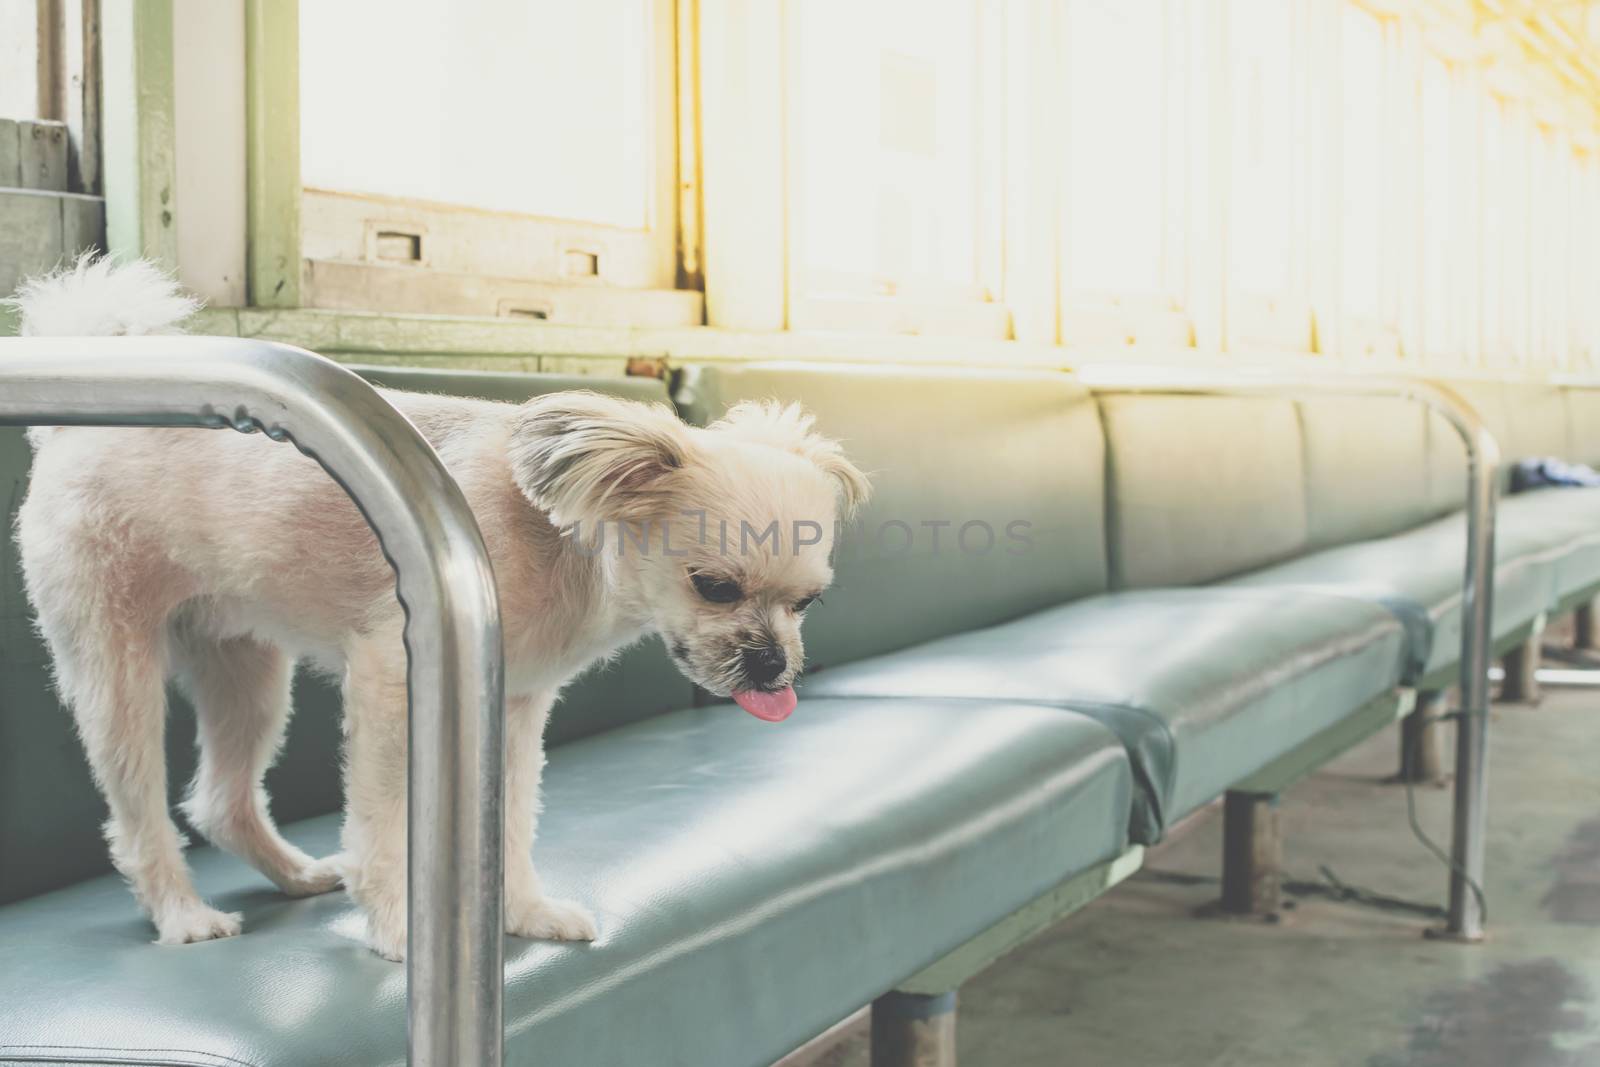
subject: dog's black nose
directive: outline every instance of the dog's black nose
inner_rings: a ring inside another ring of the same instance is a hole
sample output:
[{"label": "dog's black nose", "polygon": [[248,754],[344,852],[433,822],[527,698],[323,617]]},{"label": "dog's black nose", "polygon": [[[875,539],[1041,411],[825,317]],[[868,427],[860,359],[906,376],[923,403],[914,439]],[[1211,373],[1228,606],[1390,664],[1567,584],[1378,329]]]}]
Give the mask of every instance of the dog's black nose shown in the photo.
[{"label": "dog's black nose", "polygon": [[742,654],[744,673],[753,685],[763,685],[771,682],[783,674],[787,664],[785,653],[779,648],[770,644],[757,647],[745,649]]}]

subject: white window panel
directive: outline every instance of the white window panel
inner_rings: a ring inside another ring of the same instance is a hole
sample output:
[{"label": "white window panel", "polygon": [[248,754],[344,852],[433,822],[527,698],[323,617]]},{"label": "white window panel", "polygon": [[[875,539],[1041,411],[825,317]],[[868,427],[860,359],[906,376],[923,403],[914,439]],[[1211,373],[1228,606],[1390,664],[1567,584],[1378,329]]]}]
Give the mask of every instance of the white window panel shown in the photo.
[{"label": "white window panel", "polygon": [[0,6],[0,118],[27,119],[43,117],[45,110],[40,91],[41,83],[40,73],[41,57],[38,6],[31,0],[5,0]]},{"label": "white window panel", "polygon": [[1346,327],[1356,353],[1369,346],[1385,325],[1383,284],[1385,157],[1385,35],[1382,20],[1349,3],[1341,14],[1341,197],[1340,286]]},{"label": "white window panel", "polygon": [[1548,258],[1552,248],[1544,223],[1550,207],[1546,199],[1551,193],[1548,174],[1549,162],[1544,131],[1531,120],[1527,132],[1527,180],[1526,343],[1524,361],[1530,366],[1544,363],[1546,359],[1546,327],[1551,295],[1548,290]]},{"label": "white window panel", "polygon": [[1533,134],[1533,179],[1530,199],[1531,227],[1529,294],[1533,319],[1532,360],[1548,367],[1565,363],[1567,342],[1568,288],[1571,279],[1568,266],[1573,214],[1570,198],[1571,154],[1566,142],[1554,129],[1536,128]]},{"label": "white window panel", "polygon": [[1533,364],[1545,363],[1550,357],[1549,326],[1556,294],[1550,288],[1556,281],[1551,276],[1552,257],[1556,250],[1554,235],[1549,232],[1548,219],[1557,206],[1551,202],[1556,193],[1550,137],[1545,130],[1532,125],[1529,140],[1529,237],[1528,286],[1529,338],[1528,361]]},{"label": "white window panel", "polygon": [[[1590,148],[1576,157],[1573,238],[1570,245],[1573,294],[1592,294],[1600,292],[1600,162]],[[1600,370],[1600,299],[1578,296],[1573,300],[1571,339],[1574,370]]]},{"label": "white window panel", "polygon": [[1492,191],[1485,201],[1486,226],[1494,232],[1494,251],[1490,258],[1486,298],[1496,311],[1494,326],[1486,331],[1488,362],[1501,365],[1515,365],[1527,360],[1529,343],[1530,197],[1531,127],[1524,106],[1501,100],[1487,164]]},{"label": "white window panel", "polygon": [[1301,149],[1296,137],[1295,107],[1299,99],[1293,18],[1295,4],[1277,0],[1229,0],[1231,190],[1229,223],[1230,281],[1234,289],[1256,294],[1288,296],[1286,289],[1298,275],[1295,237],[1301,228],[1295,210],[1295,153]]},{"label": "white window panel", "polygon": [[929,5],[909,0],[885,0],[865,5],[839,0],[809,0],[789,6],[788,41],[791,76],[789,96],[791,327],[878,327],[920,333],[925,315],[937,319],[939,330],[1005,335],[1008,321],[997,300],[998,188],[984,130],[1000,131],[996,70],[986,69],[999,33],[979,2],[965,0]]},{"label": "white window panel", "polygon": [[1503,161],[1506,119],[1504,101],[1492,97],[1484,106],[1482,114],[1482,191],[1479,224],[1481,228],[1483,257],[1480,266],[1480,324],[1483,362],[1498,363],[1504,355],[1504,315],[1505,297],[1499,272],[1504,253],[1506,223],[1503,208],[1505,197],[1505,166]]},{"label": "white window panel", "polygon": [[1454,296],[1459,288],[1455,278],[1456,266],[1471,235],[1462,231],[1461,176],[1456,147],[1452,70],[1444,60],[1431,56],[1424,60],[1422,98],[1423,236],[1423,289],[1425,346],[1429,355],[1446,358],[1461,351],[1463,318],[1468,309]]},{"label": "white window panel", "polygon": [[1308,49],[1303,41],[1306,6],[1294,0],[1229,0],[1226,6],[1227,229],[1226,236],[1227,339],[1229,351],[1305,351],[1311,346],[1311,317],[1307,275],[1309,224],[1305,209],[1305,176]]},{"label": "white window panel", "polygon": [[[308,261],[371,265],[370,293],[393,289],[385,280],[396,266],[435,273],[441,311],[494,314],[494,300],[483,311],[481,294],[466,295],[464,278],[640,289],[672,289],[677,277],[675,28],[673,0],[593,0],[579,5],[552,0],[480,0],[452,6],[417,0],[343,0],[300,5],[301,167],[305,194],[303,248]],[[313,272],[307,303],[318,307],[317,279],[331,286],[335,271]],[[328,291],[328,299],[353,299],[353,293]],[[698,322],[698,303],[683,312]]]},{"label": "white window panel", "polygon": [[95,0],[0,0],[0,121],[9,124],[0,134],[0,187],[20,187],[94,195],[100,194],[100,133],[99,8]]},{"label": "white window panel", "polygon": [[306,186],[428,200],[496,210],[643,229],[650,219],[651,181],[650,73],[653,64],[651,16],[648,0],[588,0],[580,5],[553,0],[479,0],[450,6],[425,0],[341,0],[301,4],[302,168]]},{"label": "white window panel", "polygon": [[1171,0],[1074,0],[1062,6],[1060,102],[1064,143],[1060,180],[1061,340],[1067,344],[1096,347],[1147,344],[1163,348],[1191,345],[1193,328],[1183,306],[1186,301],[1186,93],[1189,65],[1184,8]]},{"label": "white window panel", "polygon": [[1066,105],[1065,218],[1064,270],[1068,289],[1074,293],[1112,295],[1160,293],[1167,288],[1164,260],[1167,253],[1166,214],[1168,147],[1165,85],[1170,74],[1164,44],[1168,31],[1168,5],[1162,0],[1078,0],[1067,7],[1064,56]]},{"label": "white window panel", "polygon": [[[9,295],[23,278],[49,270],[87,250],[104,245],[104,203],[99,197],[99,132],[98,8],[85,9],[82,0],[0,0],[0,296]],[[11,332],[15,313],[0,307],[0,334]]]}]

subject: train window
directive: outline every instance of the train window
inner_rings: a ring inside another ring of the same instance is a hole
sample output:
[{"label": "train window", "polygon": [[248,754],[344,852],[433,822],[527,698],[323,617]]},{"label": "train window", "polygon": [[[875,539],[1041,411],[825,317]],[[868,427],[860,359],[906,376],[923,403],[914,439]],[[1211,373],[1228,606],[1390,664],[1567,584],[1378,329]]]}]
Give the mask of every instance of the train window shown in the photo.
[{"label": "train window", "polygon": [[[489,210],[645,230],[651,219],[651,170],[648,131],[651,13],[645,0],[615,0],[583,6],[556,3],[468,4],[449,14],[434,4],[350,1],[301,6],[302,166],[306,187],[451,203]],[[504,98],[510,106],[484,105]]]},{"label": "train window", "polygon": [[1570,244],[1573,298],[1570,305],[1573,318],[1570,328],[1568,352],[1574,369],[1600,369],[1600,301],[1583,297],[1600,289],[1600,162],[1592,145],[1574,156],[1573,197],[1574,208],[1573,231]]},{"label": "train window", "polygon": [[1352,4],[1342,9],[1340,31],[1342,104],[1340,198],[1340,287],[1347,355],[1393,355],[1396,349],[1390,287],[1385,271],[1392,268],[1386,246],[1388,205],[1385,194],[1392,186],[1386,175],[1390,159],[1386,149],[1388,119],[1392,116],[1384,20]]},{"label": "train window", "polygon": [[1004,126],[1000,86],[1001,14],[995,6],[966,0],[930,5],[908,0],[887,0],[864,7],[844,0],[808,0],[790,7],[786,34],[791,74],[788,97],[790,325],[796,327],[887,329],[899,332],[953,332],[1005,338],[1010,318],[999,301],[999,193],[999,136]]},{"label": "train window", "polygon": [[[1600,14],[1393,0],[1064,0],[1051,3],[806,0],[782,5],[726,0],[478,0],[452,8],[419,0],[151,5],[72,0],[18,0],[0,5],[0,184],[94,194],[101,184],[96,115],[103,94],[113,143],[106,162],[142,193],[113,203],[113,247],[170,265],[213,306],[510,318],[554,325],[892,332],[1065,345],[1099,354],[1129,346],[1262,356],[1289,353],[1495,365],[1575,366],[1600,355],[1600,303],[1579,298],[1600,280],[1600,144],[1584,49],[1600,38]],[[439,319],[429,323],[428,353],[527,333]],[[21,161],[4,151],[23,124],[66,147]],[[0,233],[32,233],[18,212],[47,211],[19,194],[0,201]],[[73,246],[56,220],[24,259],[48,265]],[[607,331],[593,359],[641,345],[640,335]],[[95,11],[105,24],[105,94],[100,93]],[[330,316],[306,315],[283,330],[320,329]],[[380,336],[402,355],[423,343]]]},{"label": "train window", "polygon": [[39,83],[38,70],[42,40],[39,33],[37,9],[31,4],[8,3],[0,7],[0,113],[13,119],[39,116]]},{"label": "train window", "polygon": [[1166,212],[1169,196],[1182,196],[1169,180],[1174,123],[1169,120],[1166,85],[1182,73],[1169,62],[1170,6],[1161,0],[1078,0],[1067,7],[1064,57],[1066,144],[1063,270],[1069,292],[1107,295],[1158,294],[1168,289],[1167,259],[1171,255]]},{"label": "train window", "polygon": [[27,125],[20,135],[15,129],[3,136],[18,136],[18,174],[8,173],[13,153],[0,153],[0,187],[21,187],[97,195],[100,187],[98,5],[91,0],[41,0],[0,4],[0,122]]},{"label": "train window", "polygon": [[1531,361],[1533,334],[1532,254],[1535,237],[1533,222],[1533,176],[1536,129],[1527,104],[1522,104],[1509,111],[1506,180],[1506,200],[1505,259],[1504,264],[1506,349],[1510,360],[1521,365]]},{"label": "train window", "polygon": [[1482,190],[1481,209],[1477,220],[1482,248],[1480,324],[1485,361],[1503,359],[1505,339],[1503,324],[1504,293],[1501,286],[1500,266],[1505,236],[1505,217],[1501,209],[1505,185],[1503,173],[1508,167],[1504,158],[1505,124],[1505,102],[1493,97],[1483,109],[1481,134],[1482,140],[1480,161]]},{"label": "train window", "polygon": [[1456,296],[1461,290],[1462,259],[1471,254],[1471,232],[1465,225],[1463,185],[1466,173],[1456,150],[1458,142],[1451,67],[1443,58],[1429,56],[1424,60],[1422,88],[1422,188],[1424,345],[1429,356],[1444,356],[1466,343],[1461,321],[1465,305]]},{"label": "train window", "polygon": [[1527,342],[1525,309],[1527,305],[1529,228],[1528,175],[1529,130],[1522,106],[1510,100],[1495,98],[1486,109],[1484,125],[1483,175],[1485,186],[1480,223],[1483,236],[1483,331],[1486,362],[1503,365],[1518,363],[1526,357]]},{"label": "train window", "polygon": [[1555,130],[1541,125],[1534,129],[1530,179],[1531,244],[1529,289],[1531,324],[1530,360],[1547,367],[1553,364],[1566,344],[1565,332],[1568,310],[1570,273],[1568,245],[1571,239],[1574,216],[1570,202],[1570,152],[1564,139]]},{"label": "train window", "polygon": [[1190,325],[1185,306],[1188,203],[1184,182],[1189,126],[1185,119],[1188,58],[1184,7],[1169,0],[1072,0],[1063,6],[1061,116],[1065,147],[1061,177],[1061,340],[1067,344],[1190,343]]},{"label": "train window", "polygon": [[[347,0],[334,4],[300,4],[300,56],[303,252],[308,262],[309,303],[316,306],[494,315],[503,306],[540,302],[557,322],[676,326],[700,322],[699,294],[675,293],[678,242],[675,18],[672,0],[602,0],[578,5],[551,0],[500,0],[449,7],[412,0]],[[627,290],[655,290],[647,300],[633,300]]]},{"label": "train window", "polygon": [[1235,351],[1259,347],[1282,351],[1304,351],[1310,347],[1310,318],[1305,261],[1304,186],[1301,166],[1305,70],[1299,20],[1303,5],[1274,0],[1234,0],[1228,6],[1227,34],[1230,183],[1228,225],[1229,347]]}]

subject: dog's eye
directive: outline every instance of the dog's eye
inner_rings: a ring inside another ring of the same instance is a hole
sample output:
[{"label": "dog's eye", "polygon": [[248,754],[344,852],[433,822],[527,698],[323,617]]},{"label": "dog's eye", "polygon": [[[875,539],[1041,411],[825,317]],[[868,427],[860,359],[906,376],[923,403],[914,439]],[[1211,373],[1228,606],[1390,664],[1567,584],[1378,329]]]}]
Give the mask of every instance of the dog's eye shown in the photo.
[{"label": "dog's eye", "polygon": [[708,602],[723,604],[732,603],[742,599],[742,590],[738,583],[729,579],[716,577],[705,573],[697,572],[691,574],[691,581],[697,593]]},{"label": "dog's eye", "polygon": [[820,593],[802,598],[793,605],[793,610],[798,613],[804,613],[811,605],[823,602]]}]

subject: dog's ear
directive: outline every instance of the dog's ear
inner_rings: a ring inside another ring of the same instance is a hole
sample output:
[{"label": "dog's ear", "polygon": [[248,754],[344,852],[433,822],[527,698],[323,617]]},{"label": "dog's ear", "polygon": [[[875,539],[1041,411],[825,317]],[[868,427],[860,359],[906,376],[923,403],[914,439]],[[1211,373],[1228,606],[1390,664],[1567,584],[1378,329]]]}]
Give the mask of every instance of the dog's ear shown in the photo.
[{"label": "dog's ear", "polygon": [[724,416],[710,426],[710,430],[791,452],[811,462],[837,482],[842,517],[848,521],[870,498],[871,487],[868,477],[847,460],[840,443],[814,432],[814,418],[797,404],[768,401],[742,401],[732,406]]},{"label": "dog's ear", "polygon": [[514,479],[528,499],[563,530],[581,523],[593,531],[600,521],[642,519],[656,513],[670,491],[671,476],[688,463],[692,446],[685,426],[666,405],[626,401],[587,391],[564,391],[537,397],[520,406],[510,435],[509,452]]}]

